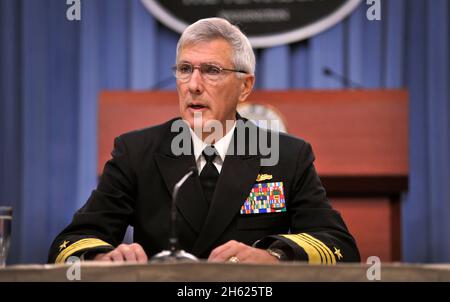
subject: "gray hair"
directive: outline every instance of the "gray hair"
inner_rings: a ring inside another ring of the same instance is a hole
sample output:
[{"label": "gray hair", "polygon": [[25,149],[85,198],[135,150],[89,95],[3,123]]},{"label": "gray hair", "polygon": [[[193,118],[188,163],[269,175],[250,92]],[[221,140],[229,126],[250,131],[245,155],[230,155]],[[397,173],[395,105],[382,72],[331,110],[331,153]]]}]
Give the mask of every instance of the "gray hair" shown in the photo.
[{"label": "gray hair", "polygon": [[217,39],[223,39],[229,43],[233,50],[233,61],[235,69],[242,70],[252,74],[255,72],[255,56],[253,52],[252,47],[247,37],[241,32],[239,28],[226,20],[221,18],[209,18],[205,19],[202,19],[192,24],[186,28],[178,41],[176,59],[178,61],[180,52],[183,47],[189,44],[194,44],[200,42],[208,42]]}]

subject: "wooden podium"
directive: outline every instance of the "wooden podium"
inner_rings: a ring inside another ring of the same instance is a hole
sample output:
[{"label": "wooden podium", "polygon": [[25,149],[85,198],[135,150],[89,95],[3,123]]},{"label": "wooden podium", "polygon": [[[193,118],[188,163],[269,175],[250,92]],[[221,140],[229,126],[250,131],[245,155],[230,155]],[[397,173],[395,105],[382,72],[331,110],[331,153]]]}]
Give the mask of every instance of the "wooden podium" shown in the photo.
[{"label": "wooden podium", "polygon": [[[383,261],[401,261],[401,235],[400,194],[407,190],[408,180],[408,94],[403,90],[309,91],[292,91],[254,91],[247,102],[269,105],[277,110],[286,120],[288,133],[303,138],[311,143],[316,156],[316,167],[334,207],[341,212],[360,249],[363,262],[370,256],[378,256]],[[99,145],[98,152],[99,162],[98,171],[100,175],[106,161],[110,158],[114,138],[122,133],[162,123],[179,115],[178,98],[175,91],[127,92],[107,91],[100,94],[99,115]]]}]

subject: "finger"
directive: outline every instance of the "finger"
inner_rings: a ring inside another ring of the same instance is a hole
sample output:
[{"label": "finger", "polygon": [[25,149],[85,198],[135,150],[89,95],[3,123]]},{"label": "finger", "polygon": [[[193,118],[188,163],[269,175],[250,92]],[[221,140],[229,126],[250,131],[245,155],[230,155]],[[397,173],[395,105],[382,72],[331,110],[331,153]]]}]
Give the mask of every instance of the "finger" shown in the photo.
[{"label": "finger", "polygon": [[100,253],[96,255],[94,255],[96,256],[91,259],[94,261],[111,261],[111,260],[107,255],[106,253]]},{"label": "finger", "polygon": [[233,244],[229,246],[230,247],[226,249],[215,255],[216,256],[210,260],[215,261],[221,262],[226,261],[228,261],[231,257],[235,256],[235,257],[240,253],[241,249],[245,248],[245,245],[243,245],[239,243],[233,243]]},{"label": "finger", "polygon": [[124,258],[121,252],[117,249],[116,249],[112,251],[108,254],[108,257],[112,260],[110,261],[117,262],[124,262]]},{"label": "finger", "polygon": [[122,244],[117,248],[119,252],[120,251],[124,258],[126,262],[137,262],[136,256],[134,252],[129,246],[130,245]]},{"label": "finger", "polygon": [[148,262],[148,258],[142,246],[137,243],[134,243],[130,245],[130,248],[134,251],[138,263],[146,263]]},{"label": "finger", "polygon": [[239,249],[235,256],[236,257],[239,259],[239,262],[244,263],[250,263],[254,262],[253,257],[254,259],[255,255],[253,252],[253,248],[247,246],[247,248],[243,248]]},{"label": "finger", "polygon": [[239,242],[234,240],[230,240],[224,244],[218,247],[217,247],[211,252],[210,257],[212,259],[216,258],[217,256],[218,255],[227,250],[231,248],[236,245],[240,244]]},{"label": "finger", "polygon": [[234,244],[234,242],[230,241],[228,241],[228,242],[222,245],[217,247],[211,252],[209,258],[208,256],[208,260],[212,260],[216,259],[218,255],[231,248]]},{"label": "finger", "polygon": [[235,244],[229,249],[217,256],[217,259],[221,261],[229,261],[231,257],[236,257],[239,261],[237,262],[251,262],[252,260],[255,256],[253,252],[255,249],[245,244],[238,242]]}]

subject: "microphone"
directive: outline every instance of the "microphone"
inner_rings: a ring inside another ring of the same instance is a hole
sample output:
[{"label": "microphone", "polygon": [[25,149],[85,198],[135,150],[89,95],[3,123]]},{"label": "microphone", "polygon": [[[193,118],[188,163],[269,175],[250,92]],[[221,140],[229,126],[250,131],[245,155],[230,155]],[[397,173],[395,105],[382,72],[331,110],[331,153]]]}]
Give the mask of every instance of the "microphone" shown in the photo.
[{"label": "microphone", "polygon": [[155,255],[151,259],[151,261],[156,262],[175,262],[179,260],[183,260],[198,261],[198,258],[191,254],[179,249],[178,242],[178,236],[176,228],[176,221],[177,215],[176,202],[179,191],[188,178],[194,176],[198,175],[197,167],[190,167],[187,172],[175,185],[172,192],[172,197],[170,227],[169,250],[164,250]]},{"label": "microphone", "polygon": [[331,77],[337,80],[344,85],[344,87],[360,89],[364,87],[360,84],[353,81],[347,77],[343,75],[336,72],[328,67],[324,67],[322,71],[324,72],[322,73],[328,77]]}]

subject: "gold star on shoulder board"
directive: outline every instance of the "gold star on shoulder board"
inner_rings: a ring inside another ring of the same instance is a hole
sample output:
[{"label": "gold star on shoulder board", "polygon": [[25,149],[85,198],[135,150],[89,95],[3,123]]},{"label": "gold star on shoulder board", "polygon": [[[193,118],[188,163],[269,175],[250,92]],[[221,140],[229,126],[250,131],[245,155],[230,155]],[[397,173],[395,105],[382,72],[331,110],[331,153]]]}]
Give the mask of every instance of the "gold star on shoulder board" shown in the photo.
[{"label": "gold star on shoulder board", "polygon": [[61,251],[63,249],[67,248],[67,244],[70,242],[65,240],[64,241],[59,247],[59,251]]},{"label": "gold star on shoulder board", "polygon": [[343,259],[343,254],[342,256],[340,249],[337,249],[335,246],[334,249],[334,253],[338,258],[339,261],[342,257]]}]

